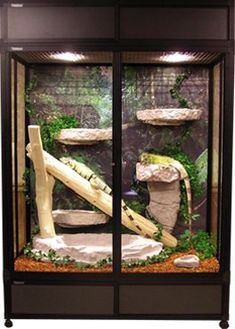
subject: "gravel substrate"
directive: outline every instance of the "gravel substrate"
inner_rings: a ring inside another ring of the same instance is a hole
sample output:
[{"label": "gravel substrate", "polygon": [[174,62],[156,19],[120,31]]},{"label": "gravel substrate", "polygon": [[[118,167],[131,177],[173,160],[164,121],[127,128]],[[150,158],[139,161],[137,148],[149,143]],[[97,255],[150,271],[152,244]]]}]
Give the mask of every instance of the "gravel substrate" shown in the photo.
[{"label": "gravel substrate", "polygon": [[[218,272],[220,267],[218,261],[215,257],[201,261],[200,262],[200,266],[197,268],[193,268],[189,269],[185,268],[177,268],[173,263],[174,259],[185,255],[194,253],[196,253],[192,250],[186,253],[176,253],[170,256],[165,262],[161,263],[138,267],[126,268],[128,267],[123,267],[122,270],[123,273],[130,273],[135,272],[148,273],[146,272],[152,273],[154,272],[159,273],[163,273],[188,272],[192,273],[209,272]],[[73,265],[63,265],[57,266],[51,263],[36,261],[31,259],[24,256],[19,256],[15,261],[15,271],[26,272],[93,272],[97,273],[106,272],[112,272],[112,266],[108,265],[100,268],[86,268],[82,269],[77,267]]]}]

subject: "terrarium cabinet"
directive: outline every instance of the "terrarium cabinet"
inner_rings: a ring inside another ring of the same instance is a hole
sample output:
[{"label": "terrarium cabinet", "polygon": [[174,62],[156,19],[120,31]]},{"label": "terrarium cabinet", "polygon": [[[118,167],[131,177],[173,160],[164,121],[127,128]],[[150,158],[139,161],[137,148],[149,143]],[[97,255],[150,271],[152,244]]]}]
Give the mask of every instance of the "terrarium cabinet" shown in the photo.
[{"label": "terrarium cabinet", "polygon": [[219,320],[221,328],[228,328],[229,311],[231,202],[231,182],[233,98],[233,1],[196,2],[189,5],[182,0],[173,2],[148,1],[135,3],[124,1],[89,5],[48,1],[42,4],[13,4],[3,3],[0,9],[1,35],[3,212],[4,292],[6,327],[12,326],[11,318],[49,318],[172,319]]}]

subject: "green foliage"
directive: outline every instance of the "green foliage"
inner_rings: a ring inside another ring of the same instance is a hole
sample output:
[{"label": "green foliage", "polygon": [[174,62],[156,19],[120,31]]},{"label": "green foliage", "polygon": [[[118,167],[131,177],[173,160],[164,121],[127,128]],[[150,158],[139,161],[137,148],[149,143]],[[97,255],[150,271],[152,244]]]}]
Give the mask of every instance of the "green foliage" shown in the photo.
[{"label": "green foliage", "polygon": [[202,259],[210,258],[216,255],[216,248],[213,242],[213,240],[209,235],[207,232],[201,230],[196,233],[191,238],[193,246],[198,253],[201,260]]},{"label": "green foliage", "polygon": [[189,251],[193,249],[197,252],[198,255],[201,260],[214,257],[216,254],[216,249],[214,245],[212,237],[206,232],[201,230],[191,235],[189,230],[186,230],[180,237],[178,241],[178,245],[175,247],[165,247],[159,255],[155,255],[144,260],[125,262],[122,263],[122,266],[125,267],[130,268],[138,266],[146,266],[157,263],[161,263],[168,259],[171,255],[177,252],[185,252]]},{"label": "green foliage", "polygon": [[55,144],[55,138],[62,129],[71,128],[75,128],[77,127],[79,123],[76,117],[67,115],[59,115],[56,117],[48,120],[46,119],[42,119],[38,120],[38,124],[40,125],[41,131],[41,135],[43,147],[45,150],[51,153],[53,152]]},{"label": "green foliage", "polygon": [[201,184],[205,184],[207,180],[208,160],[208,149],[205,149],[200,155],[195,162],[196,167],[197,167],[198,175],[199,177],[198,176],[199,181]]},{"label": "green foliage", "polygon": [[132,261],[126,262],[122,262],[122,267],[130,268],[135,267],[147,266],[152,264],[161,263],[168,259],[175,251],[175,249],[173,248],[167,247],[163,249],[159,255],[155,255],[151,257],[147,257],[147,259],[145,260]]},{"label": "green foliage", "polygon": [[97,262],[94,267],[99,268],[99,267],[103,267],[109,265],[113,264],[112,263],[112,258],[110,257],[103,259]]},{"label": "green foliage", "polygon": [[135,200],[131,201],[125,201],[125,204],[131,209],[137,213],[142,214],[144,213],[146,206],[146,204],[138,200]]},{"label": "green foliage", "polygon": [[[32,79],[26,88],[25,93],[25,110],[29,115],[31,120],[33,120],[35,124],[40,126],[42,143],[44,149],[50,153],[53,153],[55,147],[55,143],[54,139],[61,129],[74,128],[78,127],[79,123],[76,117],[72,115],[68,115],[59,113],[58,109],[53,108],[54,114],[56,114],[52,117],[41,117],[35,110],[31,102],[30,96],[33,90],[37,84],[37,79]],[[42,102],[49,104],[50,106],[54,106],[54,98],[49,95],[42,94],[41,97]]]},{"label": "green foliage", "polygon": [[31,100],[30,97],[31,93],[36,86],[37,85],[37,81],[34,77],[34,79],[31,79],[26,88],[25,93],[25,110],[31,117],[36,115],[36,114],[31,104]]},{"label": "green foliage", "polygon": [[180,146],[176,145],[172,145],[168,144],[163,150],[162,153],[173,158],[174,159],[178,161],[183,165],[189,176],[192,190],[194,197],[200,197],[202,194],[203,189],[199,179],[199,173],[196,165],[184,151],[182,150]]},{"label": "green foliage", "polygon": [[22,179],[23,177],[24,185],[24,189],[23,191],[25,196],[25,200],[27,205],[30,206],[31,219],[36,219],[37,213],[36,208],[36,204],[35,200],[32,196],[32,191],[34,190],[35,174],[33,169],[31,166],[30,168],[26,167]]},{"label": "green foliage", "polygon": [[93,265],[86,263],[77,261],[67,255],[65,256],[59,256],[56,252],[55,250],[51,249],[46,253],[47,252],[43,252],[40,250],[33,250],[32,242],[30,242],[24,247],[23,252],[24,255],[36,261],[41,261],[46,259],[57,266],[60,265],[73,265],[81,269],[90,268],[101,268],[112,264],[112,258],[110,257],[103,259],[99,261]]},{"label": "green foliage", "polygon": [[30,168],[27,168],[26,166],[25,171],[23,174],[24,188],[24,192],[23,190],[25,197],[26,203],[29,204],[30,204],[31,200],[30,191]]},{"label": "green foliage", "polygon": [[40,229],[39,225],[35,225],[33,229],[32,230],[31,235],[32,233],[32,237],[40,233]]},{"label": "green foliage", "polygon": [[188,79],[191,73],[189,69],[186,69],[185,72],[177,76],[174,85],[172,89],[170,89],[170,93],[172,98],[177,100],[180,108],[189,108],[189,105],[187,101],[180,93],[181,87],[183,82]]},{"label": "green foliage", "polygon": [[[169,156],[178,161],[183,165],[189,176],[193,197],[198,198],[202,196],[203,191],[203,187],[199,178],[199,173],[198,169],[196,165],[184,151],[183,153],[183,151],[179,145],[170,145],[170,144],[165,147],[161,153],[165,155]],[[187,197],[185,184],[182,180],[180,184],[181,190],[181,196],[180,213],[182,217],[183,220],[187,223],[188,223],[188,212]],[[192,219],[194,220],[198,219],[199,214],[193,214]]]},{"label": "green foliage", "polygon": [[160,241],[162,237],[163,227],[162,225],[158,223],[159,224],[155,224],[158,230],[154,235],[154,239],[157,241]]},{"label": "green foliage", "polygon": [[[125,111],[123,120],[126,121],[132,121],[136,120],[136,111],[141,110],[146,106],[143,104],[148,104],[149,100],[149,95],[143,93],[139,91],[137,81],[138,83],[138,72],[136,68],[131,66],[124,66],[123,71],[123,80],[122,91],[124,107],[125,105],[129,111]],[[128,118],[125,118],[125,115],[128,115]],[[143,80],[146,78],[142,76]]]},{"label": "green foliage", "polygon": [[210,258],[216,255],[216,248],[212,237],[206,232],[202,230],[199,230],[198,232],[191,235],[190,231],[186,230],[180,237],[176,251],[187,251],[191,249],[195,249],[198,254],[199,258],[202,259]]}]

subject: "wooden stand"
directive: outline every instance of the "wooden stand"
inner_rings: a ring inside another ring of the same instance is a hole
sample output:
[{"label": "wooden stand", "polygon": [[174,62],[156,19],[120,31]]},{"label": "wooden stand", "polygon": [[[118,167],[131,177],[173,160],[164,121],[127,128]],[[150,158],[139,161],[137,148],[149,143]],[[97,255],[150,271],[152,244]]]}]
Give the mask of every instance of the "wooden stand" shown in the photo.
[{"label": "wooden stand", "polygon": [[51,175],[47,173],[44,160],[43,151],[40,133],[40,128],[37,126],[30,126],[29,131],[29,136],[31,148],[31,155],[30,157],[33,162],[36,178],[36,201],[38,213],[39,223],[40,229],[40,233],[43,238],[50,238],[55,236],[54,225],[52,215],[52,192],[54,184],[54,179]]}]

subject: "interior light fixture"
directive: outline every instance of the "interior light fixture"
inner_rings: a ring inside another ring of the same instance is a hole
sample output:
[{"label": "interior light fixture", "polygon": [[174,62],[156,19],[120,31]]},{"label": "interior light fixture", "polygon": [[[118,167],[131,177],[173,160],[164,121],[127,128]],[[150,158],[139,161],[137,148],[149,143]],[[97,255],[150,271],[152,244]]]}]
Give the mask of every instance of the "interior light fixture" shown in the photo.
[{"label": "interior light fixture", "polygon": [[53,59],[64,61],[72,62],[76,62],[81,60],[84,59],[85,56],[81,54],[69,52],[64,52],[62,53],[56,53],[51,55],[50,57]]},{"label": "interior light fixture", "polygon": [[166,53],[160,57],[161,61],[171,63],[175,63],[186,62],[191,60],[195,57],[194,56],[189,54],[177,52],[173,52],[175,53]]}]

